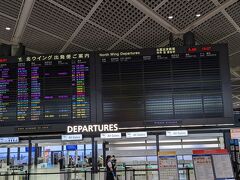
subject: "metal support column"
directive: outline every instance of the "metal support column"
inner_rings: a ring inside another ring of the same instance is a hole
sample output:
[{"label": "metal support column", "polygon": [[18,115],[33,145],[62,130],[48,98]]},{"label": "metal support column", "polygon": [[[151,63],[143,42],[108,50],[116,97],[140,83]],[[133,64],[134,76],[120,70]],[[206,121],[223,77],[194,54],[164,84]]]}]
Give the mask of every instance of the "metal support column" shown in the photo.
[{"label": "metal support column", "polygon": [[106,146],[107,142],[103,142],[103,146],[102,144],[103,150],[103,166],[107,165],[106,164]]},{"label": "metal support column", "polygon": [[31,170],[32,156],[32,144],[31,139],[29,139],[28,144],[28,172],[29,174]]},{"label": "metal support column", "polygon": [[230,132],[231,131],[227,130],[223,132],[224,141],[225,149],[227,149],[230,153],[231,149],[230,145],[231,137]]},{"label": "metal support column", "polygon": [[61,148],[61,157],[64,156],[64,145],[62,145]]},{"label": "metal support column", "polygon": [[10,148],[8,146],[7,151],[7,165],[10,165]]},{"label": "metal support column", "polygon": [[17,150],[17,160],[20,160],[20,147],[18,147]]},{"label": "metal support column", "polygon": [[98,164],[97,163],[98,157],[97,153],[98,155],[97,150],[97,141],[94,141],[94,137],[92,137],[92,169],[95,174],[98,170]]},{"label": "metal support column", "polygon": [[[156,135],[156,147],[157,159],[157,164],[158,162],[157,166],[159,170],[159,159],[158,155],[160,150],[159,147],[159,135]],[[158,180],[160,180],[160,173],[158,170]]]},{"label": "metal support column", "polygon": [[35,143],[35,148],[34,161],[34,165],[36,166],[38,162],[36,161],[38,161],[39,153],[38,143]]},{"label": "metal support column", "polygon": [[94,157],[93,161],[94,167],[93,165],[94,168],[93,169],[96,174],[98,171],[98,146],[97,141],[94,141]]},{"label": "metal support column", "polygon": [[84,158],[86,155],[86,144],[84,144]]}]

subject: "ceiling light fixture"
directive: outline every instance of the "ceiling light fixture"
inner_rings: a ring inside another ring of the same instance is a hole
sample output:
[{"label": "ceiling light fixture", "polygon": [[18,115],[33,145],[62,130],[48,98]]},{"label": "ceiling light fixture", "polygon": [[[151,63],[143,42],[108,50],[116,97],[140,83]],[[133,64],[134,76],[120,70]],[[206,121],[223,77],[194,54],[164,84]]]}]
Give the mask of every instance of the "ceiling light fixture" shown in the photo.
[{"label": "ceiling light fixture", "polygon": [[169,16],[168,19],[173,19],[173,16]]},{"label": "ceiling light fixture", "polygon": [[202,15],[200,14],[196,14],[196,17],[200,17]]},{"label": "ceiling light fixture", "polygon": [[4,28],[9,31],[10,30],[12,29],[9,27]]}]

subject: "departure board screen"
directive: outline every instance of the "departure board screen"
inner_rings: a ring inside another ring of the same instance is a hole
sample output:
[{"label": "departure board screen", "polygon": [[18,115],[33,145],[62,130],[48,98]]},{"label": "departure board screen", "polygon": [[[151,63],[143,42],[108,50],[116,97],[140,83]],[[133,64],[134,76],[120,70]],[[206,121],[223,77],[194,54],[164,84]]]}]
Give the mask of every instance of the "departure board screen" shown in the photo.
[{"label": "departure board screen", "polygon": [[23,124],[26,122],[32,121],[46,123],[86,122],[90,120],[90,107],[89,98],[90,100],[89,86],[90,82],[89,77],[89,63],[90,55],[86,53],[79,53],[75,54],[42,55],[25,57],[0,58],[0,121],[5,124]]},{"label": "departure board screen", "polygon": [[194,124],[194,119],[224,117],[224,107],[222,85],[221,71],[219,57],[219,53],[215,51],[188,52],[184,51],[177,53],[170,48],[165,51],[159,52],[153,51],[144,54],[142,51],[126,52],[106,53],[99,54],[102,68],[102,95],[103,121],[108,122],[129,122],[140,121],[145,123],[166,124],[177,123],[183,119],[191,119],[190,123]]}]

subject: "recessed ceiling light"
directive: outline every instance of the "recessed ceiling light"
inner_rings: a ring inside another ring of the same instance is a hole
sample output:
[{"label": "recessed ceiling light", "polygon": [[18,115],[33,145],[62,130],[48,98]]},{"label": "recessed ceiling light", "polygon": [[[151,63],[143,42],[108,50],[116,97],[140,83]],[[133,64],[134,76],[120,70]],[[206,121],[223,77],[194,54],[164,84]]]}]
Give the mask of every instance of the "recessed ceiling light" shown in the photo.
[{"label": "recessed ceiling light", "polygon": [[238,107],[240,104],[237,104]]},{"label": "recessed ceiling light", "polygon": [[196,14],[196,17],[200,17],[202,15],[200,14]]},{"label": "recessed ceiling light", "polygon": [[173,19],[173,16],[169,16],[168,19]]},{"label": "recessed ceiling light", "polygon": [[9,31],[10,30],[12,29],[9,27],[4,28]]}]

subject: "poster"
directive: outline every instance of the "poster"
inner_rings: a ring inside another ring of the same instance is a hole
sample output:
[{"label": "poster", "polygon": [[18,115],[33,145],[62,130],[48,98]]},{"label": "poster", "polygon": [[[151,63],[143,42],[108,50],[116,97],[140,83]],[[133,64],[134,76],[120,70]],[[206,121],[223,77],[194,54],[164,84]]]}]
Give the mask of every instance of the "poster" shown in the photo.
[{"label": "poster", "polygon": [[228,154],[220,154],[216,155],[212,155],[214,167],[215,172],[217,180],[218,179],[225,179],[234,178],[233,170],[232,167],[230,157]]},{"label": "poster", "polygon": [[215,180],[213,170],[212,164],[211,155],[193,155],[194,168],[195,170],[196,180]]},{"label": "poster", "polygon": [[177,180],[179,179],[178,174],[178,167],[177,163],[176,152],[161,152],[163,153],[159,153],[159,160],[160,178],[162,180]]}]

